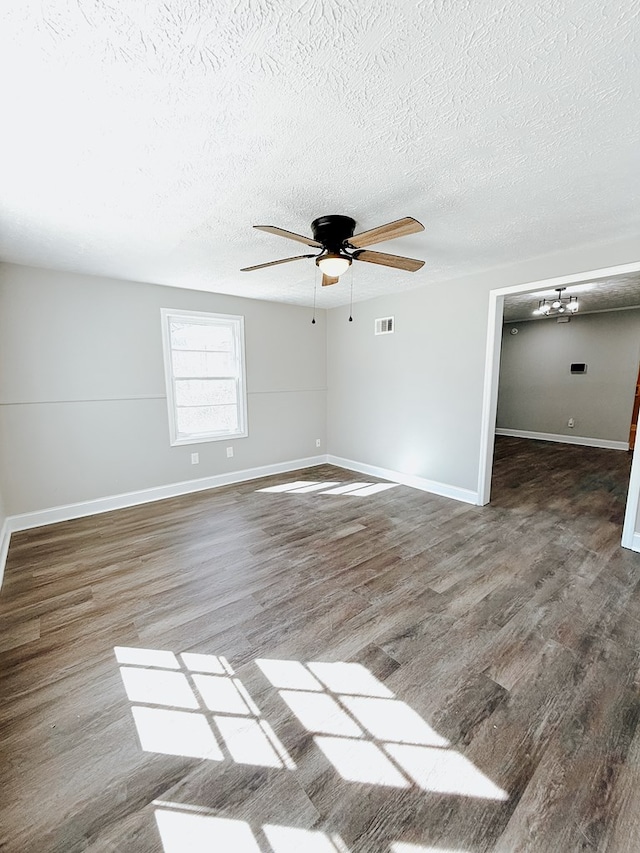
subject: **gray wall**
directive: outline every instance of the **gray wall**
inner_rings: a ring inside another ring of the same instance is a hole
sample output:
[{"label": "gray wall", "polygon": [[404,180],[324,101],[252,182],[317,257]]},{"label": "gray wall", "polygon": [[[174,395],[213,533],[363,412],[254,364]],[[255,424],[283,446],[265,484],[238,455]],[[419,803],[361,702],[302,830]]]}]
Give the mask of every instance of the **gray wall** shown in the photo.
[{"label": "gray wall", "polygon": [[[487,293],[469,287],[465,309],[447,318],[451,288],[423,288],[393,297],[384,297],[355,304],[353,311],[354,322],[348,323],[348,310],[336,309],[328,313],[328,436],[330,452],[340,457],[471,490],[476,490],[479,452],[479,421],[468,414],[480,410],[482,402]],[[375,318],[394,316],[395,332],[389,335],[374,336]],[[482,353],[482,358],[468,359],[467,353]]]},{"label": "gray wall", "polygon": [[[313,456],[326,451],[326,329],[324,312],[318,312],[317,323],[312,327],[310,309],[180,289],[2,264],[0,272],[0,484],[8,516],[212,475]],[[245,316],[249,438],[170,447],[162,349],[160,307],[238,314]],[[190,453],[200,452],[200,465],[190,465]],[[234,445],[234,458],[226,459],[226,446]],[[319,451],[314,444],[318,437],[323,443]]]},{"label": "gray wall", "polygon": [[[531,260],[435,286],[428,284],[428,264],[419,274],[427,283],[426,287],[354,305],[354,323],[347,323],[348,310],[334,309],[328,315],[328,439],[330,452],[354,461],[382,467],[474,491],[478,488],[484,373],[490,290],[640,260],[638,242],[631,239],[613,243],[588,246]],[[397,329],[394,335],[374,337],[373,318],[395,315]],[[366,287],[364,274],[360,276],[361,289]]]},{"label": "gray wall", "polygon": [[[499,428],[628,442],[640,351],[640,310],[629,310],[572,317],[570,323],[559,324],[552,318],[505,324],[503,329],[497,424]],[[588,367],[586,375],[570,375],[571,362],[585,362]],[[575,428],[569,428],[566,421],[575,417]],[[514,336],[510,331],[513,327],[519,330]]]},{"label": "gray wall", "polygon": [[[5,265],[0,270],[0,486],[8,515],[317,454],[315,438],[323,439],[321,451],[466,489],[477,490],[489,290],[639,260],[640,250],[634,238],[610,244],[592,245],[441,284],[429,285],[428,265],[420,274],[426,286],[354,305],[354,323],[347,323],[348,309],[329,311],[325,351],[324,317],[312,328],[308,309],[197,292]],[[250,437],[233,442],[237,456],[227,461],[224,442],[197,445],[202,461],[198,467],[189,465],[190,446],[169,448],[159,313],[160,306],[239,313],[246,316]],[[373,336],[373,319],[394,314],[397,331],[393,336]],[[327,440],[324,444],[325,411],[328,423]]]}]

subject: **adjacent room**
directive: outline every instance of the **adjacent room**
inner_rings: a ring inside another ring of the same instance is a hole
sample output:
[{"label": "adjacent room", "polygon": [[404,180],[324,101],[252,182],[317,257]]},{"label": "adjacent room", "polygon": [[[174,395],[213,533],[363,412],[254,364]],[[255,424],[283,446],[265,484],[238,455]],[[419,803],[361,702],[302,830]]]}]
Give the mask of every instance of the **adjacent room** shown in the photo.
[{"label": "adjacent room", "polygon": [[1,113],[0,186],[0,848],[7,853],[490,853],[633,853],[640,849],[640,464],[634,453],[640,355],[638,4],[632,0],[601,8],[571,0],[497,5],[343,0],[126,3],[122,0],[9,0],[0,12]]}]

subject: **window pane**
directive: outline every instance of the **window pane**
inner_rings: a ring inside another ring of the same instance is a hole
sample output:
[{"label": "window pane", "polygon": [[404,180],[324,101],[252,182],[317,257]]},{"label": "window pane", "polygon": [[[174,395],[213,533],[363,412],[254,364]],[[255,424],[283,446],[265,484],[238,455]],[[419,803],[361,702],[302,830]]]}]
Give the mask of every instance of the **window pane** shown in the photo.
[{"label": "window pane", "polygon": [[190,323],[174,321],[170,322],[171,342],[172,349],[228,351],[233,350],[233,332],[229,325]]},{"label": "window pane", "polygon": [[177,406],[205,406],[229,404],[236,404],[236,385],[235,380],[205,379],[203,380],[177,380],[175,384],[176,402]]},{"label": "window pane", "polygon": [[173,371],[175,377],[204,376],[230,376],[236,373],[235,360],[232,353],[202,352],[193,352],[177,350],[173,352]]},{"label": "window pane", "polygon": [[221,314],[172,312],[163,308],[163,338],[171,444],[220,440],[228,436],[245,435],[247,418],[244,382],[244,336],[243,317]]},{"label": "window pane", "polygon": [[176,413],[178,434],[184,436],[223,431],[233,431],[238,429],[238,413],[235,405],[228,405],[224,406],[206,406],[187,408],[177,408]]}]

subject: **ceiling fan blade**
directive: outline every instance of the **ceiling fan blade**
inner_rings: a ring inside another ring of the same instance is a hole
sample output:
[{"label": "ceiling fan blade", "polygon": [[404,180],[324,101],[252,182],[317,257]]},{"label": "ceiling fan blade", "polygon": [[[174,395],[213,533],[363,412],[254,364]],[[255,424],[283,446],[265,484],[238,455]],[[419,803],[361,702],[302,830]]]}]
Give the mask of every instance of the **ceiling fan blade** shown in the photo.
[{"label": "ceiling fan blade", "polygon": [[239,271],[251,271],[294,261],[300,259],[316,257],[316,255],[312,254],[306,254],[304,255],[296,256],[265,263],[255,265],[245,268],[243,268]]},{"label": "ceiling fan blade", "polygon": [[417,271],[424,265],[424,261],[409,258],[390,254],[367,250],[362,250],[354,253],[353,258],[357,260],[391,267],[408,271]]},{"label": "ceiling fan blade", "polygon": [[348,239],[348,243],[357,248],[363,247],[387,240],[393,239],[422,231],[424,230],[424,226],[414,218],[410,217],[406,217],[395,221],[361,233],[354,236]]},{"label": "ceiling fan blade", "polygon": [[334,277],[323,274],[322,279],[322,287],[335,284],[339,281],[339,277]]},{"label": "ceiling fan blade", "polygon": [[301,235],[273,226],[269,226],[255,225],[254,228],[273,234],[303,243],[309,246],[322,248],[322,244],[314,239]]}]

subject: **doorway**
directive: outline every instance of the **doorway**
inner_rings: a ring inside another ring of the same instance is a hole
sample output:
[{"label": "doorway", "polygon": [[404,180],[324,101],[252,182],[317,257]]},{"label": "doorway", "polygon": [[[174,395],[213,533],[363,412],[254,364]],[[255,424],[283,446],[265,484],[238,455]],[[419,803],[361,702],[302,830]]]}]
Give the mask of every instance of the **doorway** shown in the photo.
[{"label": "doorway", "polygon": [[[520,294],[560,287],[640,272],[640,261],[632,264],[622,265],[496,289],[489,292],[489,304],[481,434],[480,459],[478,483],[478,496],[480,505],[489,504],[494,450],[503,316],[505,295]],[[625,547],[640,551],[640,536],[635,536],[635,524],[640,498],[640,455],[634,452],[628,489],[621,544]]]}]

